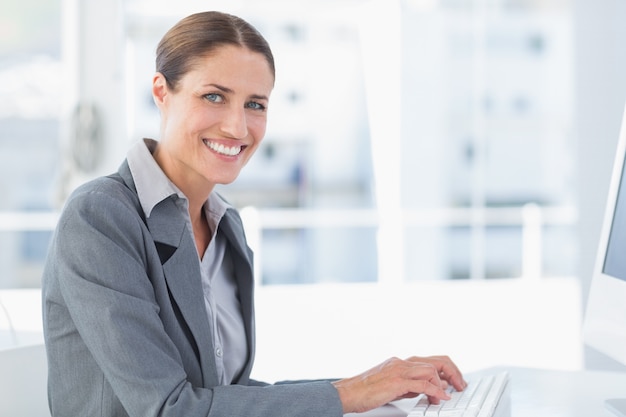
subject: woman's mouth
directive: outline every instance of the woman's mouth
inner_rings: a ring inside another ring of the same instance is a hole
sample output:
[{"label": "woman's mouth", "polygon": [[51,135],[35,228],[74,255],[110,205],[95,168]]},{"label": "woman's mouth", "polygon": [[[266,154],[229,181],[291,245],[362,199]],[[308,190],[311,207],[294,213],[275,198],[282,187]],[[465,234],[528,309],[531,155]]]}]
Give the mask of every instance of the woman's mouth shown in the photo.
[{"label": "woman's mouth", "polygon": [[223,144],[218,143],[210,141],[206,139],[203,139],[204,144],[210,149],[215,152],[221,155],[228,156],[236,156],[241,152],[244,147],[242,146],[234,146],[230,147]]}]

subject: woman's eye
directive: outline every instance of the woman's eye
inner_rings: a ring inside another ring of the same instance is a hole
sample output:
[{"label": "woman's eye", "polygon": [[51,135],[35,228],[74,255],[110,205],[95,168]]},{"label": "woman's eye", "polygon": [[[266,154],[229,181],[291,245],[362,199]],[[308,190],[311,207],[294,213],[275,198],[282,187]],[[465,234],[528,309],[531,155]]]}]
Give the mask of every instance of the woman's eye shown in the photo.
[{"label": "woman's eye", "polygon": [[223,101],[223,99],[221,95],[215,93],[211,93],[204,95],[205,96],[203,97],[209,101],[218,103]]},{"label": "woman's eye", "polygon": [[250,102],[245,106],[248,108],[256,110],[265,110],[265,106],[257,102]]}]

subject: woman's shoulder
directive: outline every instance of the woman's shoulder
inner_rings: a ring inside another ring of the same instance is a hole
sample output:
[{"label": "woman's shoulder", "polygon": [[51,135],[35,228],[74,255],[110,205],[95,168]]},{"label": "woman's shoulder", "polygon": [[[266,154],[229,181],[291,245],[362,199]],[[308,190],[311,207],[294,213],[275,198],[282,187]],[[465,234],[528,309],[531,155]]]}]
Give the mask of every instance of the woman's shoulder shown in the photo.
[{"label": "woman's shoulder", "polygon": [[141,210],[138,197],[136,191],[128,185],[120,175],[116,173],[111,175],[98,177],[88,181],[78,186],[70,195],[65,203],[64,212],[70,211],[91,212],[95,211],[102,212],[108,212],[109,216],[123,215],[127,215],[129,211],[135,213],[141,216]]}]

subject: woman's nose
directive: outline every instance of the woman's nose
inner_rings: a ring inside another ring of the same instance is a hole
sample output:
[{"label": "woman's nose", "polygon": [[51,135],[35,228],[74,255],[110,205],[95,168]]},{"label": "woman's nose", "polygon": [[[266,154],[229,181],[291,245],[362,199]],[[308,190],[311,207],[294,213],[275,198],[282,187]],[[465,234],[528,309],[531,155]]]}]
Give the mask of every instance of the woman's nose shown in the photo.
[{"label": "woman's nose", "polygon": [[221,127],[223,133],[233,138],[241,139],[247,136],[248,132],[246,116],[245,109],[241,108],[229,108],[224,115],[224,119],[222,120]]}]

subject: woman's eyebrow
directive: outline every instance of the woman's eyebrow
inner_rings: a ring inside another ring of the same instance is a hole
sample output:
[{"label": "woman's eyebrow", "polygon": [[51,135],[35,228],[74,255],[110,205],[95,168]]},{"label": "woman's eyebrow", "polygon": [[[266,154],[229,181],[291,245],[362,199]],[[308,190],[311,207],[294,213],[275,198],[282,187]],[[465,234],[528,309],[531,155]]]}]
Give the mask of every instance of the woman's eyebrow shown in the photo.
[{"label": "woman's eyebrow", "polygon": [[263,95],[258,95],[254,94],[249,97],[252,99],[259,100],[263,100],[267,101],[269,100],[267,96]]},{"label": "woman's eyebrow", "polygon": [[[230,88],[223,86],[219,84],[211,83],[204,85],[204,87],[213,87],[225,93],[231,94],[234,93],[234,90]],[[250,96],[251,99],[260,100],[264,100],[269,101],[268,96],[260,94],[254,94]]]},{"label": "woman's eyebrow", "polygon": [[233,90],[229,88],[218,84],[210,83],[211,84],[207,84],[203,87],[213,87],[218,89],[226,93],[231,93],[235,92]]}]

